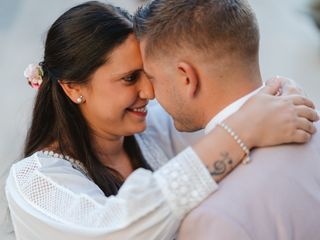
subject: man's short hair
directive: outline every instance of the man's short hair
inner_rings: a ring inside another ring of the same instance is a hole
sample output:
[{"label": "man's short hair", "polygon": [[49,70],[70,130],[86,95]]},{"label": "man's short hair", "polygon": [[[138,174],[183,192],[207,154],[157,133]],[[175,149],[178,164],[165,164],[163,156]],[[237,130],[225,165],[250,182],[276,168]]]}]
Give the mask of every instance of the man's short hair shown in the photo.
[{"label": "man's short hair", "polygon": [[244,58],[254,58],[258,55],[259,43],[259,30],[255,15],[246,0],[154,0],[137,10],[134,19],[134,26],[135,32],[138,38],[147,40],[146,51],[146,56],[158,54],[158,48],[166,55],[181,49],[194,49],[203,53],[208,54],[214,53],[216,57],[225,54],[237,54]]}]

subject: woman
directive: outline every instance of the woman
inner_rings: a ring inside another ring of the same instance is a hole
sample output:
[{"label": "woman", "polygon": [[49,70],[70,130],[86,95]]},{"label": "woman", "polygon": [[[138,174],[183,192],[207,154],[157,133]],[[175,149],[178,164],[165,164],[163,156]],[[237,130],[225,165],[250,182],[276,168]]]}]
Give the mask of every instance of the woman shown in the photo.
[{"label": "woman", "polygon": [[[205,166],[213,166],[219,157],[220,152],[228,152],[234,161],[228,168],[229,171],[240,163],[245,153],[242,149],[291,142],[305,142],[314,131],[312,123],[317,117],[312,109],[302,106],[295,106],[291,102],[301,101],[301,96],[271,97],[261,93],[254,97],[237,113],[226,120],[225,124],[232,127],[242,143],[240,147],[223,128],[217,127],[209,134],[173,158],[183,143],[181,136],[173,132],[173,128],[168,116],[155,107],[149,117],[150,127],[144,134],[146,126],[146,106],[149,100],[154,98],[152,85],[144,75],[137,41],[134,38],[130,16],[121,9],[95,2],[89,2],[72,8],[57,19],[48,32],[45,48],[44,60],[39,68],[31,69],[36,71],[26,72],[32,86],[39,88],[34,110],[32,124],[27,138],[24,159],[12,166],[5,188],[17,239],[173,239],[183,217],[217,188],[215,181],[221,180],[228,172],[211,177]],[[265,93],[275,94],[279,88],[275,86],[263,89]],[[258,126],[262,120],[265,124],[264,129]],[[297,123],[293,125],[285,123],[286,120]],[[249,124],[243,116],[250,117]],[[307,105],[313,105],[306,100]],[[264,110],[258,110],[264,105]]]}]

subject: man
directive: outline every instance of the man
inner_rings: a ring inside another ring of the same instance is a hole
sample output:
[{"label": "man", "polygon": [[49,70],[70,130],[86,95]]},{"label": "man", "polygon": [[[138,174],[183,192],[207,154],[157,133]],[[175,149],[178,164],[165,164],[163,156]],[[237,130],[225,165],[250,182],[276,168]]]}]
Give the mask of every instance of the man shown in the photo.
[{"label": "man", "polygon": [[[138,11],[135,17],[135,31],[141,42],[141,49],[146,73],[154,85],[155,93],[159,102],[172,115],[176,128],[181,131],[194,131],[204,128],[207,133],[215,126],[241,107],[262,85],[259,64],[259,32],[255,15],[247,2],[243,0],[155,0]],[[304,145],[287,145],[255,150],[250,155],[252,163],[238,167],[227,179],[221,182],[221,189],[190,213],[182,225],[179,238],[183,240],[215,239],[232,240],[259,239],[274,240],[279,239],[316,240],[320,239],[320,136],[318,132],[309,143]],[[212,175],[222,174],[232,160],[228,155],[222,153],[218,166],[208,166]]]}]

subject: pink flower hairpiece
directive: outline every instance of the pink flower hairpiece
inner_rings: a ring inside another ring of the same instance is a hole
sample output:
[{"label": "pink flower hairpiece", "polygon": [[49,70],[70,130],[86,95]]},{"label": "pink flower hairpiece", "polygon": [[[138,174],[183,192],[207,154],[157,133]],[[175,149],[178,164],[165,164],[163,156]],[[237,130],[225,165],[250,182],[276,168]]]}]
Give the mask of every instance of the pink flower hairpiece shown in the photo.
[{"label": "pink flower hairpiece", "polygon": [[26,77],[30,86],[35,89],[39,89],[43,81],[43,77],[44,73],[42,67],[39,65],[33,64],[29,64],[27,68],[26,68],[24,72],[24,76]]}]

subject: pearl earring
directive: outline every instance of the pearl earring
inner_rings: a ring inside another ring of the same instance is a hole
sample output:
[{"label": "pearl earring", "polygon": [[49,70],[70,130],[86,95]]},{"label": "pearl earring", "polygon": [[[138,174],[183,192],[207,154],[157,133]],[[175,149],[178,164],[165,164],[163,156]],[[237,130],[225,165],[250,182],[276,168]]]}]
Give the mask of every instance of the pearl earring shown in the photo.
[{"label": "pearl earring", "polygon": [[83,96],[81,96],[76,99],[77,104],[79,104],[83,103]]}]

